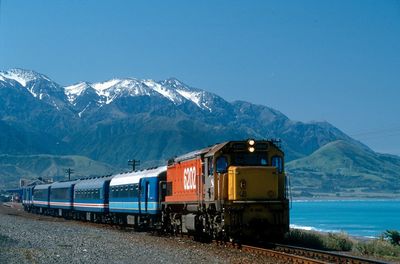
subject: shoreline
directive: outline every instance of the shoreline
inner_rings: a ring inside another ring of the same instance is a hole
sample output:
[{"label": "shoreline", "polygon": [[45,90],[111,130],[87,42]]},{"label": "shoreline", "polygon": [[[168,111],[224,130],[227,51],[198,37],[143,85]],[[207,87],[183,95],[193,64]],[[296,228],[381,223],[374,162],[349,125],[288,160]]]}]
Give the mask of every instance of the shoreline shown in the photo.
[{"label": "shoreline", "polygon": [[324,230],[320,229],[310,226],[305,226],[293,224],[290,225],[290,230],[299,230],[309,232],[313,232],[324,235],[330,234],[343,234],[355,240],[360,241],[368,241],[376,239],[379,239],[379,236],[370,236],[352,235],[348,233],[349,232],[334,230]]},{"label": "shoreline", "polygon": [[305,198],[298,197],[295,198],[293,198],[289,201],[294,202],[360,202],[377,201],[392,202],[396,202],[396,201],[400,202],[400,197],[396,198],[358,198],[358,197],[343,199],[334,199],[329,197],[325,198],[317,197],[319,198],[309,198],[303,197]]},{"label": "shoreline", "polygon": [[323,195],[319,196],[320,195],[311,197],[307,196],[293,196],[291,197],[291,201],[400,201],[400,196],[389,196],[391,195],[384,196],[386,195],[380,196],[335,196]]}]

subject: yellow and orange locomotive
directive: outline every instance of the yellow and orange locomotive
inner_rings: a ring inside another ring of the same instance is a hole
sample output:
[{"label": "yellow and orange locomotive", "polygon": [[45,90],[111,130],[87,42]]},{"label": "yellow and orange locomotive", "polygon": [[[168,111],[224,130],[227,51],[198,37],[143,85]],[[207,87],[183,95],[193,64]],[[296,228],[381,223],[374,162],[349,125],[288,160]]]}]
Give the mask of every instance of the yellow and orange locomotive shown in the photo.
[{"label": "yellow and orange locomotive", "polygon": [[272,140],[263,140],[257,141],[250,139],[246,141],[230,141],[192,152],[169,161],[167,169],[166,184],[166,195],[161,204],[162,208],[162,220],[163,226],[171,231],[194,234],[195,236],[222,239],[237,239],[249,238],[261,240],[282,237],[289,229],[289,210],[284,169],[284,154],[276,142]]}]

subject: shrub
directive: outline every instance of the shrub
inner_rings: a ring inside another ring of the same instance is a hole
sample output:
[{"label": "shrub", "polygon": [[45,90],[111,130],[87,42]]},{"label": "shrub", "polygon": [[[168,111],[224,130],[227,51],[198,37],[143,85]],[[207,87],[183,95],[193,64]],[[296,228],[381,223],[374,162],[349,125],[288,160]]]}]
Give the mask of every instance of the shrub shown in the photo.
[{"label": "shrub", "polygon": [[308,231],[296,229],[292,229],[285,238],[285,242],[288,244],[298,246],[316,249],[323,250],[344,251],[348,251],[352,250],[353,242],[346,234],[342,233],[321,233],[314,231]]},{"label": "shrub", "polygon": [[399,258],[400,256],[400,247],[392,245],[392,244],[382,239],[374,239],[374,240],[363,242],[358,242],[355,247],[355,252],[357,252],[362,255],[380,257],[389,257],[394,258],[392,257]]},{"label": "shrub", "polygon": [[385,238],[389,240],[389,242],[393,245],[400,245],[400,232],[399,232],[395,230],[388,230],[383,234]]},{"label": "shrub", "polygon": [[400,232],[396,231],[386,231],[380,238],[364,241],[358,241],[350,239],[346,233],[320,233],[315,231],[311,231],[295,229],[291,229],[289,233],[285,236],[285,240],[284,242],[290,245],[310,248],[322,250],[339,251],[352,251],[355,255],[369,256],[388,259],[397,261],[400,260],[400,253],[399,238]]},{"label": "shrub", "polygon": [[353,247],[353,241],[349,238],[347,234],[343,233],[328,233],[328,235],[324,240],[325,247],[330,250],[343,251],[351,251]]},{"label": "shrub", "polygon": [[285,242],[291,245],[306,247],[317,249],[324,249],[323,242],[321,237],[318,233],[310,231],[305,231],[297,229],[293,229],[286,235],[285,240]]}]

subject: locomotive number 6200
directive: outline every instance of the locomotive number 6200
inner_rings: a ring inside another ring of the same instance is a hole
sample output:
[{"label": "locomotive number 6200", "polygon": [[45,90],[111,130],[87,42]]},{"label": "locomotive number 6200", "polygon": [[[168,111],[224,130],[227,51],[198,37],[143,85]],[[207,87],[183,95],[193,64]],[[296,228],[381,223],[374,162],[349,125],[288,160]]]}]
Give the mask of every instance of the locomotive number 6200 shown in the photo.
[{"label": "locomotive number 6200", "polygon": [[185,168],[184,171],[184,189],[187,190],[192,190],[196,189],[196,169],[195,167],[191,167],[189,168]]}]

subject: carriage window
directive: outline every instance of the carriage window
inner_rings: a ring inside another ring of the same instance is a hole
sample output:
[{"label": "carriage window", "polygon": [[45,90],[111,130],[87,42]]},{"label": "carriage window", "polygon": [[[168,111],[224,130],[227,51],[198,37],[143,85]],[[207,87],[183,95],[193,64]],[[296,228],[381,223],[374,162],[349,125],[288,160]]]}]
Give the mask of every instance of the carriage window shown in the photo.
[{"label": "carriage window", "polygon": [[276,167],[279,173],[282,173],[283,171],[283,161],[282,157],[278,156],[274,156],[271,161],[272,165],[272,166]]},{"label": "carriage window", "polygon": [[133,192],[134,197],[137,197],[138,195],[139,189],[138,184],[134,184],[134,194]]},{"label": "carriage window", "polygon": [[222,157],[218,157],[216,161],[216,171],[219,173],[225,173],[227,170],[228,163],[226,157],[224,156],[220,156]]}]

